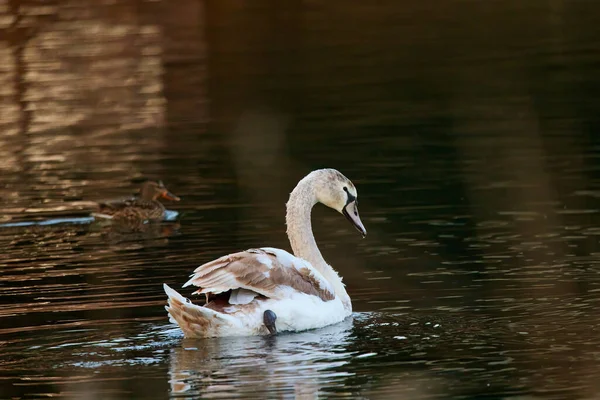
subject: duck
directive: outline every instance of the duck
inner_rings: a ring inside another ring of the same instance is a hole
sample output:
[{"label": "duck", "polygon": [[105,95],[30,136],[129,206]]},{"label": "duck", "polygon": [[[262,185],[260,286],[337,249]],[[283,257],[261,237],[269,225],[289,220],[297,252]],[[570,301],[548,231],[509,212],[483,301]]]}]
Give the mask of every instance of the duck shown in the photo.
[{"label": "duck", "polygon": [[160,198],[172,201],[180,201],[180,198],[167,190],[162,181],[156,181],[148,180],[142,184],[139,197],[122,200],[103,202],[97,203],[97,212],[91,214],[97,219],[104,219],[127,224],[136,223],[143,223],[151,221],[160,221],[164,219],[166,210],[164,206],[158,199]]},{"label": "duck", "polygon": [[335,169],[326,168],[313,171],[300,180],[290,195],[286,207],[287,234],[293,253],[270,247],[256,248],[226,255],[197,267],[183,287],[193,286],[199,288],[192,295],[205,294],[206,302],[202,305],[197,305],[167,285],[162,284],[169,301],[166,308],[170,322],[178,325],[186,338],[273,335],[282,332],[296,332],[324,327],[344,320],[352,314],[352,303],[341,277],[324,259],[316,243],[311,226],[311,212],[314,205],[321,203],[345,216],[364,238],[367,233],[359,215],[356,185]]}]

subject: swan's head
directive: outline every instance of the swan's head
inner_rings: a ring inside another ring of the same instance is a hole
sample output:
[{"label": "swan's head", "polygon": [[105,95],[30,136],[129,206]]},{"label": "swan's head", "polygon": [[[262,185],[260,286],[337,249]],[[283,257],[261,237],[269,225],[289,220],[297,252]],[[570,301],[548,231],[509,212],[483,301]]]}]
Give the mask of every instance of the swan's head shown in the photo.
[{"label": "swan's head", "polygon": [[338,171],[333,169],[322,169],[314,172],[320,175],[315,186],[315,193],[317,201],[343,214],[355,227],[360,233],[364,238],[367,233],[358,213],[358,207],[357,192],[355,186],[351,181]]}]

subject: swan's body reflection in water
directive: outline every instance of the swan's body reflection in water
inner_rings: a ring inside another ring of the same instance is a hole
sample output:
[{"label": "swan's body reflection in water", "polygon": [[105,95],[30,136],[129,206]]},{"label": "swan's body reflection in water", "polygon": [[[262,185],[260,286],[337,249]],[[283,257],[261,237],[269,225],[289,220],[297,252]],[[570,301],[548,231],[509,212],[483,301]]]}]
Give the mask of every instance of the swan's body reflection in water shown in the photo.
[{"label": "swan's body reflection in water", "polygon": [[345,364],[351,359],[351,352],[347,349],[353,326],[353,318],[349,317],[340,323],[317,330],[291,334],[284,334],[271,337],[253,337],[198,339],[183,339],[181,345],[171,351],[170,366],[170,385],[172,395],[179,397],[202,398],[218,397],[223,398],[241,397],[246,398],[252,397],[256,398],[291,397],[298,399],[316,399],[324,394],[318,391],[325,382],[328,390],[343,386],[347,373],[336,371],[335,368]]}]

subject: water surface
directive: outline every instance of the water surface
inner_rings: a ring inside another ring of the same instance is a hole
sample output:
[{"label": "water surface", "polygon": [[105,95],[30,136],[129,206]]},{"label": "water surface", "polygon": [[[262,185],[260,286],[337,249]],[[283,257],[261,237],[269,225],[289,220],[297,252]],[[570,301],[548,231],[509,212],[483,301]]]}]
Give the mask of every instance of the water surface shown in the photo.
[{"label": "water surface", "polygon": [[[15,1],[2,8],[0,77],[7,93],[0,101],[0,165],[2,169],[0,233],[0,398],[367,398],[371,399],[593,398],[598,391],[600,273],[599,223],[600,195],[598,121],[598,41],[597,6],[590,2],[514,1],[480,3],[448,0],[431,7],[423,2],[363,4],[337,1],[277,3],[185,0],[176,6],[161,2],[69,2],[44,6]],[[351,319],[325,329],[270,338],[186,339],[167,320],[162,282],[178,288],[197,265],[228,253],[262,245],[290,249],[285,236],[284,204],[295,183],[313,168],[336,167],[357,184],[367,237],[364,241],[340,215],[319,205],[313,212],[314,230],[324,256],[343,276],[356,311]],[[132,195],[143,178],[161,179],[182,201],[168,206],[179,213],[176,220],[130,232],[89,223],[90,201]]]}]

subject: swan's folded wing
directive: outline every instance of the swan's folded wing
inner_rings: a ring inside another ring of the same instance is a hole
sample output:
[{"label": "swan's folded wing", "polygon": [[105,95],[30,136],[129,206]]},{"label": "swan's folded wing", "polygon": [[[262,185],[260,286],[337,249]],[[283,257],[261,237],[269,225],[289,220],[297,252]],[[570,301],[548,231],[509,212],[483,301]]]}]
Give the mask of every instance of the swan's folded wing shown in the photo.
[{"label": "swan's folded wing", "polygon": [[307,262],[279,249],[265,248],[261,249],[252,249],[242,252],[231,254],[200,266],[195,270],[190,279],[183,287],[193,285],[202,288],[195,293],[221,293],[230,290],[243,289],[250,290],[266,297],[278,299],[284,298],[290,295],[290,290],[319,297],[324,301],[333,300],[335,296],[334,292],[324,277]]}]

